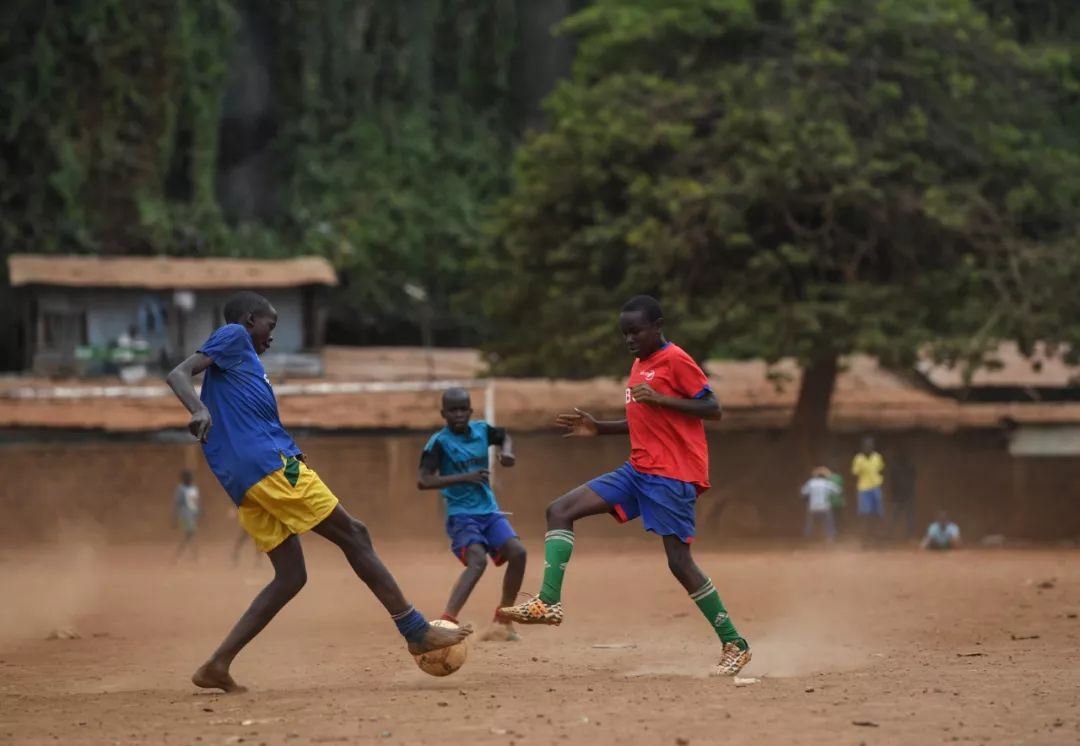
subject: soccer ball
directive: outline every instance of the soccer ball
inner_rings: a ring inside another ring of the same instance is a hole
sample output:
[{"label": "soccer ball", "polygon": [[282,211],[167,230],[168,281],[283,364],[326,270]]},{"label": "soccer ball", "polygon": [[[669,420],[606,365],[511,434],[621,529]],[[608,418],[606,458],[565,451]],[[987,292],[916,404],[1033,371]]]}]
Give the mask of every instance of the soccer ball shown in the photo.
[{"label": "soccer ball", "polygon": [[[468,652],[467,638],[454,645],[414,656],[420,669],[430,675],[438,677],[450,675],[462,667],[466,661]],[[430,622],[431,625],[451,629],[457,629],[458,625],[448,621],[439,619]]]}]

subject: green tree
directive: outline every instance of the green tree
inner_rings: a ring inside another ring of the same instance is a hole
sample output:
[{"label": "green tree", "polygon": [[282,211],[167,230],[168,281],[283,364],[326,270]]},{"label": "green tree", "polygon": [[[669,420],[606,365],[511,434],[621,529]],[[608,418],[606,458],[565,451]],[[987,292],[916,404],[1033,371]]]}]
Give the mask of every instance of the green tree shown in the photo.
[{"label": "green tree", "polygon": [[[451,300],[470,284],[464,268],[483,241],[483,211],[505,189],[516,122],[510,77],[518,36],[517,0],[189,0],[179,3],[168,0],[11,0],[0,13],[0,258],[13,251],[176,254],[272,257],[319,252],[332,260],[344,279],[332,308],[347,338],[361,330],[412,332],[418,310],[402,289],[408,283],[424,286],[441,326],[470,333],[481,316],[473,294],[460,305]],[[231,205],[229,166],[256,162],[235,191],[257,208]],[[17,316],[4,293],[0,303],[0,342],[13,336]]]},{"label": "green tree", "polygon": [[584,376],[622,370],[626,365],[614,335],[613,313],[627,296],[646,291],[660,296],[678,341],[695,354],[799,359],[805,370],[794,425],[809,443],[824,430],[839,357],[857,350],[879,356],[886,364],[907,365],[928,344],[945,360],[976,362],[997,338],[1077,340],[1077,321],[1055,328],[1062,304],[1046,294],[1045,269],[1062,267],[1074,251],[1080,193],[1076,136],[1060,115],[1061,104],[1078,91],[1066,58],[1031,54],[966,0],[790,0],[599,0],[564,24],[579,44],[575,73],[548,100],[550,129],[532,136],[517,156],[513,193],[498,208],[489,272],[523,281],[497,283],[489,295],[490,311],[503,330],[489,348],[503,373]]},{"label": "green tree", "polygon": [[424,287],[443,329],[470,327],[480,315],[475,299],[457,307],[451,300],[470,284],[464,269],[482,244],[484,208],[506,189],[513,135],[513,112],[509,102],[511,57],[516,45],[515,0],[288,0],[269,11],[278,30],[273,74],[286,105],[279,108],[276,153],[282,172],[281,229],[294,243],[327,256],[343,271],[346,284],[336,311],[374,329],[408,323],[417,309],[404,290],[407,283]]}]

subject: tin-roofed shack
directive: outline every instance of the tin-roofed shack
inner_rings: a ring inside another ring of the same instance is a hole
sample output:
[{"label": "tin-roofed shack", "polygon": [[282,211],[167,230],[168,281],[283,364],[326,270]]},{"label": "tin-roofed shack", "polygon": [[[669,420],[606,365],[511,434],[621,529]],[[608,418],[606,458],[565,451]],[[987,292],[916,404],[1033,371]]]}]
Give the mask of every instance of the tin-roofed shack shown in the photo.
[{"label": "tin-roofed shack", "polygon": [[317,367],[317,357],[306,361],[299,353],[321,347],[325,320],[319,302],[319,288],[338,284],[332,265],[321,257],[301,257],[284,260],[15,254],[8,258],[11,285],[20,293],[23,307],[24,368],[40,375],[95,375],[140,366],[165,367],[183,356],[222,323],[221,308],[231,293],[245,288],[267,295],[282,317],[274,334],[278,367]]}]

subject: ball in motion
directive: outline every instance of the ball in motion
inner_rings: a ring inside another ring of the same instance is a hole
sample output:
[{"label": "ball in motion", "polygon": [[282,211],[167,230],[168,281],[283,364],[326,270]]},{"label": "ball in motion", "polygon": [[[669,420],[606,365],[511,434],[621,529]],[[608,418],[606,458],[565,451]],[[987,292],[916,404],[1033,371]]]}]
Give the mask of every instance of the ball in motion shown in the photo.
[{"label": "ball in motion", "polygon": [[[468,652],[468,643],[466,639],[454,645],[414,656],[420,669],[430,675],[438,677],[447,676],[459,670],[466,661]],[[455,629],[459,626],[449,621],[439,619],[432,621],[430,625],[451,629]]]}]

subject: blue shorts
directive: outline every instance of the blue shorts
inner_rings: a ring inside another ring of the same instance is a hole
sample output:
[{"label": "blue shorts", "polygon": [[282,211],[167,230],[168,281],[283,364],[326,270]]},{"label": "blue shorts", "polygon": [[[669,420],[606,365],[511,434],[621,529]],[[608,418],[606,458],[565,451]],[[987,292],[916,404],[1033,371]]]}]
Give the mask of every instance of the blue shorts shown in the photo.
[{"label": "blue shorts", "polygon": [[617,469],[588,482],[587,486],[612,507],[612,513],[621,524],[641,516],[645,530],[661,536],[673,535],[686,543],[691,543],[695,535],[695,509],[698,492],[694,484],[666,477],[641,473],[627,462]]},{"label": "blue shorts", "polygon": [[446,520],[446,529],[451,541],[451,548],[456,557],[464,564],[466,563],[466,552],[469,546],[476,544],[483,545],[497,567],[506,561],[498,551],[510,538],[518,538],[516,533],[503,513],[488,513],[486,514],[463,514],[449,515]]},{"label": "blue shorts", "polygon": [[877,487],[858,492],[858,515],[871,515],[883,518],[884,514],[883,494],[881,487]]}]

